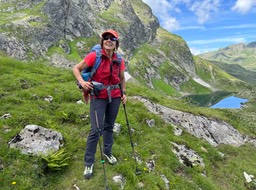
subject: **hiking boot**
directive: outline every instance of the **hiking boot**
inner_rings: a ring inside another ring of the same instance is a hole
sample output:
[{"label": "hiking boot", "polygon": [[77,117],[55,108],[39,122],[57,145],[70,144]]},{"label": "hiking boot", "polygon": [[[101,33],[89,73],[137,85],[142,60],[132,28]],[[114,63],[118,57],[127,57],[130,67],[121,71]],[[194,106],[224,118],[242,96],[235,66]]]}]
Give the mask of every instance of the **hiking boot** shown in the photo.
[{"label": "hiking boot", "polygon": [[85,166],[84,174],[84,178],[89,179],[92,177],[93,171],[93,164],[90,166]]},{"label": "hiking boot", "polygon": [[117,160],[112,154],[108,155],[104,154],[104,155],[107,159],[109,163],[110,164],[115,165],[117,162]]}]

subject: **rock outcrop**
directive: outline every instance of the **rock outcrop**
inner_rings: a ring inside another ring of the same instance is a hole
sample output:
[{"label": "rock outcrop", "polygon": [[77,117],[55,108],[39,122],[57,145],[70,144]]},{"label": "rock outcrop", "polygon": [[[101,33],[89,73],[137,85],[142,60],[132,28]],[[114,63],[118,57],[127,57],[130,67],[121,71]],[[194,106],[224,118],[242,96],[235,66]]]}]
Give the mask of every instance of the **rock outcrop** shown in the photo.
[{"label": "rock outcrop", "polygon": [[203,161],[203,158],[200,156],[194,151],[190,149],[189,149],[184,145],[180,145],[173,142],[172,143],[172,144],[174,148],[172,150],[177,156],[178,157],[180,162],[188,167],[199,167],[202,171],[205,167],[205,165]]},{"label": "rock outcrop", "polygon": [[[122,39],[122,46],[125,50],[127,55],[130,55],[132,50],[137,47],[142,43],[149,42],[155,37],[157,28],[159,27],[159,23],[155,16],[154,17],[151,10],[146,4],[143,8],[143,13],[147,13],[147,17],[142,18],[137,12],[135,13],[136,6],[134,2],[129,1],[111,0],[106,1],[98,0],[92,1],[88,0],[84,1],[68,0],[49,0],[45,1],[41,0],[33,1],[29,0],[25,1],[14,0],[10,2],[1,2],[6,4],[0,12],[5,12],[7,16],[1,27],[2,31],[0,37],[0,50],[4,51],[10,56],[23,60],[27,60],[41,58],[52,59],[47,54],[50,48],[59,44],[62,39],[65,43],[62,46],[65,50],[70,49],[69,43],[78,38],[89,38],[98,37],[105,29],[114,28],[119,32]],[[108,22],[114,22],[108,19],[108,14],[117,21],[123,23],[122,27],[115,23],[115,27]],[[28,8],[39,14],[31,15],[26,11]],[[68,54],[71,51],[63,51]],[[148,18],[146,22],[144,18]],[[116,10],[114,13],[112,9]]]},{"label": "rock outcrop", "polygon": [[195,115],[188,113],[176,110],[151,102],[144,98],[136,96],[134,98],[144,103],[144,104],[150,112],[157,114],[161,116],[165,122],[170,123],[176,126],[178,126],[184,129],[189,133],[198,138],[204,139],[213,146],[217,146],[221,144],[227,144],[232,145],[238,147],[242,145],[246,142],[250,142],[256,146],[256,141],[247,137],[242,136],[235,128],[226,122],[222,121],[212,118],[208,118],[204,116]]},{"label": "rock outcrop", "polygon": [[59,148],[63,146],[63,139],[62,134],[53,130],[44,128],[40,126],[34,125],[28,125],[18,134],[8,143],[10,148],[15,148],[20,149],[23,154],[43,155],[45,156],[53,152],[55,152],[59,150]]}]

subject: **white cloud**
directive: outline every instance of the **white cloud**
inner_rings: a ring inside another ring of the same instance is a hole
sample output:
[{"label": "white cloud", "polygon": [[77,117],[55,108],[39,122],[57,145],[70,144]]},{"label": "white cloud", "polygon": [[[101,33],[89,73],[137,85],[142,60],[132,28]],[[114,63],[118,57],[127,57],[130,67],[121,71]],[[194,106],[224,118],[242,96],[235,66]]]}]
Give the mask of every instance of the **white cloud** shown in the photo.
[{"label": "white cloud", "polygon": [[202,30],[206,30],[207,29],[203,26],[186,26],[184,27],[180,27],[179,30],[200,30],[198,29]]},{"label": "white cloud", "polygon": [[202,48],[198,49],[198,48],[193,47],[191,48],[190,49],[191,53],[194,55],[198,55],[204,53],[210,52],[220,49],[218,48],[209,48],[211,47],[207,48]]},{"label": "white cloud", "polygon": [[173,16],[176,12],[177,13],[182,15],[182,11],[179,6],[184,5],[190,11],[197,16],[198,20],[197,20],[199,24],[202,24],[209,20],[212,14],[215,14],[219,9],[219,1],[221,0],[203,0],[199,1],[187,0],[141,0],[150,6],[154,15],[156,15],[160,22],[162,27],[168,30],[169,31],[174,31],[180,29],[180,24],[178,20]]},{"label": "white cloud", "polygon": [[256,0],[237,0],[235,5],[232,8],[232,10],[236,11],[243,14],[247,13],[247,12],[255,6],[256,6]]},{"label": "white cloud", "polygon": [[[141,0],[150,6],[154,15],[159,19],[161,26],[170,32],[173,32],[178,29],[183,34],[189,35],[189,39],[195,39],[191,41],[187,41],[191,51],[195,55],[215,50],[226,44],[245,43],[249,41],[255,41],[255,31],[256,25],[251,18],[253,18],[255,14],[251,16],[247,15],[249,19],[245,19],[242,23],[237,20],[237,22],[228,22],[224,23],[221,21],[236,19],[237,14],[233,14],[231,10],[241,13],[246,13],[253,9],[251,12],[256,11],[256,0],[232,0],[228,1],[224,0]],[[227,32],[227,37],[217,38],[210,36],[215,32],[210,32],[209,36],[205,36],[205,40],[198,40],[193,36],[195,31],[190,32],[190,30],[197,30],[199,34],[202,30],[204,32],[203,37],[207,31],[211,31],[219,32],[223,36]],[[210,22],[207,28],[203,24],[210,20],[214,18],[214,22]],[[221,15],[226,15],[223,19],[219,19]],[[230,2],[234,3],[230,6]],[[228,23],[234,23],[229,25]],[[229,29],[234,29],[233,31]]]},{"label": "white cloud", "polygon": [[[169,11],[174,10],[176,9],[174,4],[173,3],[168,1],[169,0],[158,0],[160,1],[152,0],[142,0],[142,1],[150,6],[154,15],[156,15],[160,21],[162,27],[169,31],[173,31],[178,29],[179,27],[179,22],[173,17],[169,14]],[[178,11],[180,10],[175,10]]]},{"label": "white cloud", "polygon": [[194,12],[195,16],[196,14],[198,18],[198,23],[201,24],[205,23],[210,18],[211,14],[218,12],[219,8],[220,5],[219,0],[205,0],[203,1],[195,1],[189,8],[190,11]]},{"label": "white cloud", "polygon": [[201,50],[200,50],[196,48],[192,47],[191,49],[190,47],[190,50],[193,55],[197,55],[202,53]]},{"label": "white cloud", "polygon": [[167,30],[170,31],[178,30],[180,28],[180,24],[179,23],[176,19],[177,18],[171,17],[167,20],[165,20],[163,21],[161,26]]},{"label": "white cloud", "polygon": [[252,28],[256,28],[256,24],[241,24],[239,25],[234,25],[224,26],[216,27],[212,28],[212,30],[225,29],[237,29]]},{"label": "white cloud", "polygon": [[[234,36],[223,38],[208,39],[202,40],[197,40],[187,41],[188,45],[190,48],[191,53],[194,55],[203,54],[201,53],[211,52],[219,49],[221,47],[219,46],[221,43],[224,48],[230,44],[245,43],[249,43],[247,42],[255,40],[256,36],[254,32],[253,34],[249,35],[250,34],[244,34],[240,36]],[[251,40],[248,39],[253,39]],[[225,44],[227,45],[224,45]]]},{"label": "white cloud", "polygon": [[226,42],[235,43],[239,43],[246,42],[246,39],[243,37],[229,37],[225,38],[221,38],[213,39],[202,40],[198,40],[188,41],[188,44],[193,45],[198,45],[213,44],[221,42],[221,43]]}]

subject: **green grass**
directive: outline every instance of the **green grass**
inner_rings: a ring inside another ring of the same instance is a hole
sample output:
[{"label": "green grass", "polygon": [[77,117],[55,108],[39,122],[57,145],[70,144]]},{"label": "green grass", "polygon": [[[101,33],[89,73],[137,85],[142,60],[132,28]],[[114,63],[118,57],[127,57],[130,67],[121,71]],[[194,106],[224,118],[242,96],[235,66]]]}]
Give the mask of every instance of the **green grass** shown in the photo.
[{"label": "green grass", "polygon": [[[30,7],[23,9],[17,9],[16,7],[18,2],[9,2],[7,3],[1,2],[0,9],[2,10],[6,10],[9,8],[13,7],[14,9],[11,11],[5,12],[7,11],[0,12],[0,23],[3,27],[5,24],[10,24],[11,22],[20,21],[26,21],[26,22],[29,26],[33,26],[35,28],[41,28],[46,24],[47,18],[41,11],[41,9],[44,4],[44,2],[37,3],[31,4],[34,7]],[[0,29],[2,32],[2,30],[6,32],[6,31],[16,29],[14,30],[20,29],[18,30],[23,31],[22,25],[16,25],[16,27],[11,29],[10,27],[13,27],[13,25],[8,25],[10,26],[5,26],[6,27]],[[39,17],[41,18],[39,22],[37,22],[31,21],[33,17]],[[18,31],[17,34],[19,34]]]},{"label": "green grass", "polygon": [[169,85],[168,85],[161,80],[153,79],[152,80],[153,85],[155,89],[155,90],[159,90],[167,95],[172,96],[179,97],[180,95],[180,94],[176,89]]},{"label": "green grass", "polygon": [[[120,7],[121,6],[116,3],[118,2],[112,2],[110,6],[107,10],[104,9],[100,11],[100,13],[98,15],[97,21],[100,22],[103,20],[107,22],[111,25],[113,25],[113,22],[115,27],[118,25],[118,26],[125,27],[130,22],[127,20],[121,19],[118,17],[118,13],[123,13],[124,11],[125,10],[120,8]],[[112,28],[111,26],[110,28]]]},{"label": "green grass", "polygon": [[[247,47],[249,46],[245,46],[242,48],[236,48],[236,45],[232,45],[225,48],[221,49],[211,52],[205,53],[198,56],[202,56],[201,57],[209,60],[221,62],[229,64],[238,64],[246,69],[253,71],[256,71],[255,62],[255,50],[252,48]],[[220,55],[224,55],[225,56],[220,56]]]},{"label": "green grass", "polygon": [[148,9],[145,9],[145,6],[149,6],[142,1],[133,0],[130,2],[132,2],[131,4],[133,8],[135,13],[146,26],[146,24],[150,24],[150,22],[154,21],[156,19],[152,14],[152,17],[145,16],[148,15],[149,10],[147,10],[151,8],[148,7]]},{"label": "green grass", "polygon": [[194,56],[196,71],[196,72],[200,78],[211,85],[215,90],[219,90],[220,91],[224,90],[228,92],[244,92],[244,94],[248,94],[245,96],[249,97],[253,97],[249,95],[251,91],[255,91],[255,86],[251,85],[250,84],[243,81],[238,78],[236,78],[218,67],[218,66],[208,61],[196,56]]},{"label": "green grass", "polygon": [[[85,52],[88,53],[90,52],[91,48],[92,47],[96,44],[98,43],[98,39],[95,35],[95,37],[89,38],[78,38],[72,41],[64,40],[60,40],[57,45],[58,46],[52,46],[47,53],[48,56],[52,56],[53,54],[57,53],[64,56],[68,59],[73,61],[78,62],[77,60],[80,60],[84,58],[85,54]],[[66,45],[70,47],[70,52],[69,54],[65,53],[64,49],[60,47],[62,45]],[[80,47],[77,47],[76,45],[78,41],[84,44]]]},{"label": "green grass", "polygon": [[255,81],[256,76],[256,72],[255,71],[247,70],[239,65],[237,64],[231,64],[223,63],[215,61],[210,61],[221,68],[226,72],[235,77],[246,82],[250,83],[254,85],[256,84],[256,79]]},{"label": "green grass", "polygon": [[[82,93],[76,88],[75,79],[71,70],[51,67],[41,63],[25,63],[1,56],[0,63],[0,116],[9,112],[13,117],[0,120],[0,162],[4,168],[0,172],[0,189],[10,190],[30,189],[37,190],[74,189],[74,183],[81,189],[104,189],[104,178],[99,150],[97,152],[93,178],[89,180],[83,180],[83,158],[86,141],[90,128],[90,119],[86,116],[89,112],[89,105],[80,105],[75,102],[82,98]],[[255,154],[255,147],[248,145],[237,148],[225,145],[215,148],[203,140],[196,138],[185,132],[182,136],[174,136],[173,131],[173,126],[164,122],[159,115],[155,115],[148,111],[141,102],[135,101],[130,96],[139,95],[145,97],[154,102],[175,109],[228,121],[242,133],[256,136],[255,129],[255,99],[253,99],[246,109],[239,111],[216,110],[191,106],[182,100],[172,99],[158,90],[153,90],[137,83],[127,83],[128,102],[126,108],[131,128],[135,130],[132,134],[132,138],[135,144],[135,151],[142,163],[137,165],[142,172],[140,176],[135,175],[135,166],[124,113],[122,105],[116,121],[121,124],[121,133],[114,136],[115,143],[113,147],[113,153],[118,157],[118,164],[114,166],[106,164],[106,170],[109,186],[114,190],[119,190],[120,186],[112,181],[114,175],[123,175],[126,181],[124,190],[147,189],[167,189],[160,175],[164,175],[170,182],[170,189],[183,190],[203,189],[215,190],[224,189],[245,190],[243,174],[244,170],[251,175],[256,175]],[[60,171],[47,168],[44,158],[21,154],[19,150],[9,149],[8,142],[28,124],[34,124],[59,131],[64,137],[65,142],[64,146],[66,155],[71,158],[66,160],[68,165],[61,167]],[[172,151],[172,142],[183,144],[195,151],[204,159],[206,176],[202,176],[200,168],[188,168],[179,162],[177,157]],[[149,171],[146,166],[146,162],[153,159],[156,164],[154,171]],[[146,119],[155,119],[155,126],[151,128],[147,125]],[[43,99],[49,95],[53,96],[53,102],[47,102]],[[224,159],[219,155],[219,151],[225,154]],[[143,189],[138,186],[139,182],[144,184]]]},{"label": "green grass", "polygon": [[191,79],[187,82],[182,84],[181,87],[181,91],[190,93],[191,94],[204,94],[211,93],[211,90],[208,88],[201,85],[194,81],[194,80]]}]

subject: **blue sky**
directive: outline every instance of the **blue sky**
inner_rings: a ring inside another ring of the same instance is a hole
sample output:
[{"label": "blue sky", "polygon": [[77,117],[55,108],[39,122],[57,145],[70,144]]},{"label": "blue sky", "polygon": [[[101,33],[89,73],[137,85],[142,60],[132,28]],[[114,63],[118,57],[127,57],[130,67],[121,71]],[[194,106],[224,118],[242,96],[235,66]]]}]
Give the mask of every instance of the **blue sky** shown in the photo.
[{"label": "blue sky", "polygon": [[170,32],[180,36],[185,40],[190,48],[192,53],[196,55],[197,54],[211,51],[226,47],[231,44],[256,42],[256,0],[142,0],[150,6],[154,14],[158,19],[161,26]]}]

